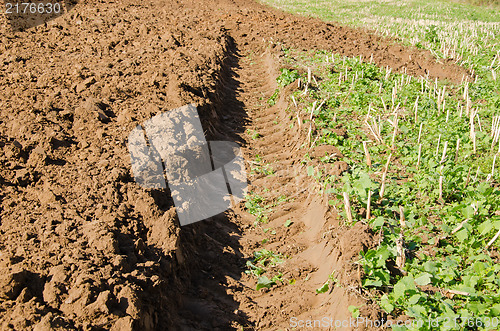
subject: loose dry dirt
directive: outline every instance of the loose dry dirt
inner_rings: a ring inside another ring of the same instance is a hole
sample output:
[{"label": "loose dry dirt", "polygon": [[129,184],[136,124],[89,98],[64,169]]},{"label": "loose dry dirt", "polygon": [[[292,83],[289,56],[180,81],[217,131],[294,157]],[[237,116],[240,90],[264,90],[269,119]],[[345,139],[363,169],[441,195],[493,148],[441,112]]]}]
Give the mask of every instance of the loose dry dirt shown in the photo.
[{"label": "loose dry dirt", "polygon": [[[407,48],[364,31],[287,14],[245,0],[213,0],[200,2],[164,0],[139,2],[126,0],[118,3],[109,1],[82,1],[69,14],[23,32],[11,32],[5,18],[0,37],[0,219],[0,330],[171,330],[288,329],[291,316],[303,319],[327,316],[338,320],[351,316],[346,307],[368,302],[358,290],[361,272],[353,260],[360,251],[376,244],[376,238],[362,223],[346,229],[306,174],[300,162],[306,151],[299,148],[306,136],[302,128],[288,128],[294,119],[285,111],[293,86],[286,88],[273,108],[262,105],[273,92],[281,45],[303,49],[328,49],[347,56],[373,57],[375,63],[412,74],[457,81],[467,72],[451,63],[437,63],[428,52]],[[208,138],[239,141],[249,161],[259,154],[277,173],[269,177],[250,176],[250,189],[272,200],[282,193],[293,199],[273,209],[268,227],[276,228],[276,234],[264,247],[289,257],[278,268],[287,279],[296,279],[295,285],[280,285],[270,290],[255,291],[255,279],[244,273],[246,262],[261,245],[263,231],[241,205],[224,214],[180,229],[168,192],[141,189],[133,180],[126,140],[131,129],[160,112],[190,103],[197,104]],[[334,269],[340,284],[329,293],[317,295],[314,290],[322,285]],[[362,315],[375,319],[380,316],[376,308],[366,304],[361,309]],[[346,165],[339,161],[329,171],[336,174],[346,170]],[[254,141],[245,130],[257,130],[263,137]],[[289,227],[282,226],[288,218],[294,223]]]}]

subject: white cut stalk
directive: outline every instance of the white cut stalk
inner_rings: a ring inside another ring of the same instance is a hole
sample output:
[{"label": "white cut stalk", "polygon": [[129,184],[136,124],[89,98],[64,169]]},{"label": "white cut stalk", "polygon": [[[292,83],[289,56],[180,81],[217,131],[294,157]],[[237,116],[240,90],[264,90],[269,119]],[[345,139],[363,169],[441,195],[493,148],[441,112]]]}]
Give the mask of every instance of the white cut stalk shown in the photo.
[{"label": "white cut stalk", "polygon": [[392,152],[389,156],[388,160],[387,160],[386,164],[382,177],[381,187],[380,192],[380,198],[383,198],[384,193],[385,189],[385,182],[388,171],[388,168],[391,160],[392,154]]},{"label": "white cut stalk", "polygon": [[371,199],[372,191],[370,190],[369,189],[368,194],[367,208],[366,215],[366,219],[368,222],[371,217]]},{"label": "white cut stalk", "polygon": [[473,135],[475,131],[474,122],[474,112],[472,109],[472,114],[471,112],[469,120],[470,124],[470,135],[469,133],[471,140],[473,137]]},{"label": "white cut stalk", "polygon": [[486,248],[489,248],[500,236],[500,229],[495,235],[488,243],[486,246]]},{"label": "white cut stalk", "polygon": [[385,81],[387,81],[392,70],[392,68],[388,68],[390,69],[387,71],[386,70]]},{"label": "white cut stalk", "polygon": [[353,221],[351,207],[349,198],[349,194],[347,192],[343,192],[344,202],[345,209],[347,218],[349,221],[350,222],[352,222]]},{"label": "white cut stalk", "polygon": [[455,234],[457,232],[461,229],[463,228],[464,224],[468,222],[468,219],[465,220],[460,223],[459,224],[451,233],[451,234]]},{"label": "white cut stalk", "polygon": [[442,157],[440,163],[444,163],[446,158],[446,154],[448,145],[448,141],[445,141],[444,146]]},{"label": "white cut stalk", "polygon": [[400,225],[402,229],[406,228],[405,216],[404,215],[404,210],[403,206],[399,206],[400,216]]},{"label": "white cut stalk", "polygon": [[476,135],[474,131],[473,134],[473,153],[476,154]]},{"label": "white cut stalk", "polygon": [[460,138],[457,139],[456,149],[455,160],[454,159],[455,163],[456,163],[458,159],[459,150],[460,144]]},{"label": "white cut stalk", "polygon": [[497,126],[497,121],[498,117],[497,116],[493,116],[492,121],[491,130],[491,134],[490,134],[492,138],[494,137],[496,128]]},{"label": "white cut stalk", "polygon": [[319,85],[315,77],[313,75],[312,77],[315,83],[316,87],[320,88],[319,87]]},{"label": "white cut stalk", "polygon": [[312,121],[314,113],[314,112],[316,105],[317,101],[314,101],[313,106],[312,104],[312,108],[310,114],[310,121]]},{"label": "white cut stalk", "polygon": [[492,179],[494,175],[495,166],[497,155],[495,154],[492,166],[491,175]]},{"label": "white cut stalk", "polygon": [[377,141],[378,143],[382,143],[382,142],[379,137],[378,135],[372,127],[368,122],[369,121],[365,121],[365,122],[367,125],[370,131]]},{"label": "white cut stalk", "polygon": [[417,144],[420,144],[422,131],[423,125],[423,121],[420,125],[419,134]]},{"label": "white cut stalk", "polygon": [[382,181],[380,190],[379,194],[380,198],[383,198],[384,193],[385,189],[385,181],[387,174],[385,171],[382,176]]},{"label": "white cut stalk", "polygon": [[382,97],[381,98],[381,99],[384,109],[385,112],[387,112],[387,108],[385,103]]},{"label": "white cut stalk", "polygon": [[296,108],[298,108],[297,102],[296,101],[293,95],[291,95],[292,100]]},{"label": "white cut stalk", "polygon": [[311,70],[312,69],[308,68],[308,79],[307,84],[310,85],[311,81]]},{"label": "white cut stalk", "polygon": [[370,167],[372,163],[371,164],[371,159],[367,145],[367,142],[365,141],[363,141],[363,146],[365,154],[366,160],[367,165]]},{"label": "white cut stalk", "polygon": [[306,85],[304,91],[303,90],[302,95],[305,95],[307,93],[308,89],[308,85]]}]

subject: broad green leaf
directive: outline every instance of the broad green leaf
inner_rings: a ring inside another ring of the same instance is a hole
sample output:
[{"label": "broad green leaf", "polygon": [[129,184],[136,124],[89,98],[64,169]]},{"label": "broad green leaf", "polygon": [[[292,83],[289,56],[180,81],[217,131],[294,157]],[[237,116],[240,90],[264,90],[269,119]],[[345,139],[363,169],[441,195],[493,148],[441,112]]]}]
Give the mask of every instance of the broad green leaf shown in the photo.
[{"label": "broad green leaf", "polygon": [[386,271],[381,269],[374,271],[374,276],[384,284],[389,284],[390,282],[390,274]]},{"label": "broad green leaf", "polygon": [[418,303],[420,299],[421,297],[422,299],[422,295],[418,294],[414,294],[416,295],[411,296],[408,301],[408,304],[413,305]]},{"label": "broad green leaf", "polygon": [[500,304],[496,304],[491,307],[490,315],[495,316],[500,316]]},{"label": "broad green leaf", "polygon": [[387,295],[388,294],[384,294],[381,298],[380,306],[388,313],[390,313],[394,310],[394,306],[391,304],[389,299]]},{"label": "broad green leaf", "polygon": [[374,220],[373,220],[371,224],[372,224],[372,226],[376,229],[378,229],[384,225],[385,221],[385,219],[384,218],[379,216],[380,217],[378,217]]},{"label": "broad green leaf", "polygon": [[474,210],[471,205],[466,205],[461,211],[465,218],[469,219],[473,216],[475,211]]},{"label": "broad green leaf", "polygon": [[313,176],[314,174],[314,167],[312,166],[308,166],[307,171],[307,175],[309,176]]},{"label": "broad green leaf", "polygon": [[456,236],[459,241],[464,242],[468,237],[468,231],[464,228],[462,228],[462,229],[455,233]]},{"label": "broad green leaf", "polygon": [[327,280],[323,286],[317,289],[316,288],[316,293],[318,294],[327,292],[329,289],[329,283]]},{"label": "broad green leaf", "polygon": [[425,270],[433,275],[438,271],[438,267],[439,265],[437,262],[433,261],[426,261],[423,266],[424,266],[424,270]]},{"label": "broad green leaf", "polygon": [[422,273],[415,279],[415,283],[418,285],[422,286],[427,285],[430,283],[431,283],[431,275],[428,273]]},{"label": "broad green leaf", "polygon": [[425,316],[427,316],[427,309],[424,307],[420,305],[410,305],[412,306],[408,307],[408,315],[419,319],[424,319]]},{"label": "broad green leaf", "polygon": [[263,288],[270,288],[276,283],[272,281],[267,277],[266,276],[262,276],[258,278],[257,287],[256,285],[256,290],[259,290]]},{"label": "broad green leaf", "polygon": [[478,230],[480,234],[480,235],[484,235],[491,231],[493,228],[493,224],[490,220],[486,220],[486,221],[482,223],[478,226]]},{"label": "broad green leaf", "polygon": [[363,282],[363,286],[365,287],[372,286],[378,287],[382,286],[382,281],[380,280],[365,279]]},{"label": "broad green leaf", "polygon": [[348,307],[348,309],[351,313],[353,318],[357,319],[360,315],[359,308],[355,306],[352,305]]}]

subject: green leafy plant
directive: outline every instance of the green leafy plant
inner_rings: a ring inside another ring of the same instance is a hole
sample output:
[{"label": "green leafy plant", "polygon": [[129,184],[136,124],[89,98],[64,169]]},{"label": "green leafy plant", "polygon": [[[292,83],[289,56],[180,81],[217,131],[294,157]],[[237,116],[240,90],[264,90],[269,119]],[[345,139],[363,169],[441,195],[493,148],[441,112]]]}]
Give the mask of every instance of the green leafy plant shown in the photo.
[{"label": "green leafy plant", "polygon": [[284,87],[290,84],[299,78],[300,78],[300,74],[295,70],[291,70],[284,68],[280,70],[281,74],[277,77],[276,81],[280,87]]},{"label": "green leafy plant", "polygon": [[270,278],[265,275],[269,270],[283,262],[282,256],[266,249],[261,249],[261,250],[254,252],[254,259],[251,261],[247,261],[247,268],[246,273],[253,275],[258,278],[257,283],[256,290],[259,290],[263,288],[270,288],[275,285],[279,282],[284,282],[282,277],[282,273],[279,272]]}]

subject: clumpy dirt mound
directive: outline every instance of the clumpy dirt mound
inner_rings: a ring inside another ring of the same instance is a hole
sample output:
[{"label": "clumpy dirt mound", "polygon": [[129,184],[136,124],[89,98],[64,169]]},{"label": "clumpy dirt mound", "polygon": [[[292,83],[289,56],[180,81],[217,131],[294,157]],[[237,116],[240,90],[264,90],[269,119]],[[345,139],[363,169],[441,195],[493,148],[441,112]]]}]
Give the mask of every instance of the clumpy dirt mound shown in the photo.
[{"label": "clumpy dirt mound", "polygon": [[[203,113],[209,111],[210,98],[215,92],[217,77],[230,41],[222,26],[212,22],[199,22],[196,18],[177,9],[175,13],[154,3],[132,4],[100,4],[81,5],[72,13],[43,27],[12,35],[3,32],[0,55],[2,65],[0,101],[1,225],[1,289],[1,329],[22,329],[39,325],[65,329],[94,327],[125,329],[134,323],[140,329],[152,329],[158,325],[169,325],[178,293],[175,279],[185,273],[177,267],[184,257],[179,250],[179,227],[175,225],[172,205],[165,192],[146,192],[133,182],[126,142],[129,132],[137,125],[163,111],[192,102],[197,103]],[[162,315],[156,308],[162,306]]]},{"label": "clumpy dirt mound", "polygon": [[[284,131],[270,125],[276,116],[286,124],[287,118],[279,104],[267,114],[255,112],[260,95],[272,93],[273,67],[269,56],[259,57],[271,40],[291,46],[326,48],[348,55],[373,57],[375,62],[399,70],[404,66],[412,73],[456,80],[466,71],[448,64],[436,64],[426,52],[405,49],[365,32],[288,15],[248,1],[189,1],[157,0],[112,2],[100,1],[80,2],[69,14],[24,32],[11,32],[4,26],[0,34],[0,218],[0,329],[46,329],[127,330],[236,328],[240,325],[263,328],[284,323],[289,315],[307,314],[315,309],[326,309],[338,316],[345,316],[350,293],[335,288],[340,303],[318,301],[314,295],[300,302],[286,295],[287,288],[260,293],[253,290],[254,283],[243,272],[246,260],[255,249],[258,236],[251,227],[252,218],[240,209],[206,222],[180,229],[168,191],[142,189],[133,180],[126,140],[133,128],[159,113],[189,103],[197,104],[206,132],[212,137],[229,138],[245,144],[247,152],[258,151],[267,158],[279,161],[283,175],[265,185],[293,193],[287,182],[300,188],[294,205],[286,206],[275,217],[277,223],[296,215],[291,242],[287,244],[288,233],[281,233],[279,239],[291,247],[280,247],[277,240],[274,248],[296,255],[285,271],[294,277],[313,272],[316,276],[309,283],[296,286],[296,296],[306,296],[336,268],[345,268],[340,281],[356,278],[351,260],[360,250],[370,246],[371,236],[363,227],[344,232],[327,205],[305,189],[305,178],[287,176],[285,172],[303,156],[294,154],[302,139],[299,132]],[[264,146],[257,146],[243,135],[248,123],[257,123],[266,137]],[[248,53],[260,59],[253,64],[240,60]],[[337,163],[337,171],[346,171],[344,165]],[[252,186],[264,185],[256,179]]]}]

